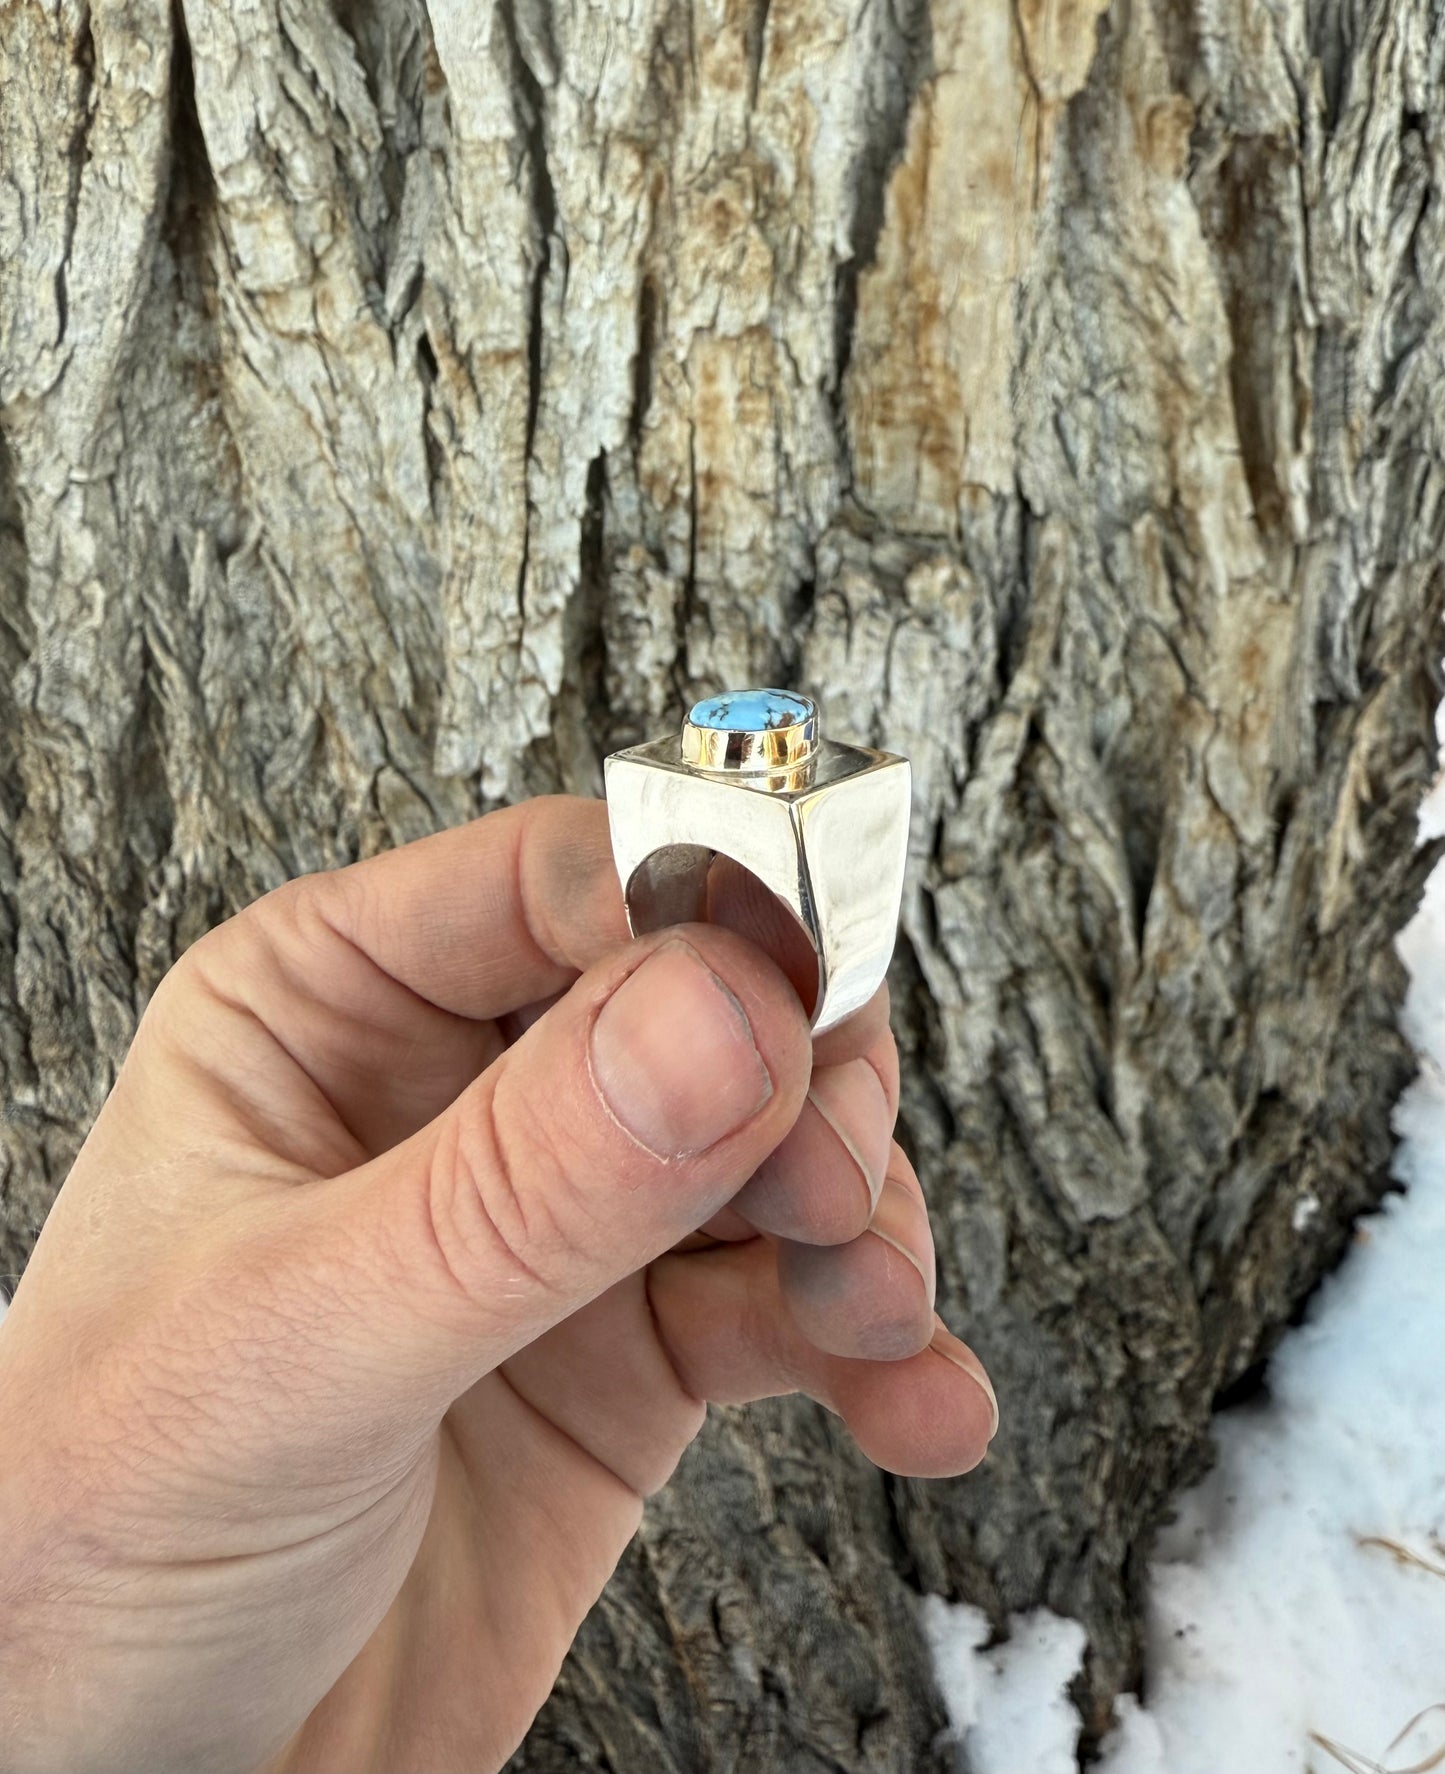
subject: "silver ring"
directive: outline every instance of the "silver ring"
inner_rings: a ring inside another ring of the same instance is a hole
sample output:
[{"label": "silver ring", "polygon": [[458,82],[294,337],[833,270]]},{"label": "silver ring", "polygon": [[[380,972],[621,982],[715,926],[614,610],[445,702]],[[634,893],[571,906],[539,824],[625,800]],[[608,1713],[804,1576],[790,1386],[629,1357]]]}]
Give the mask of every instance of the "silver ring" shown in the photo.
[{"label": "silver ring", "polygon": [[614,855],[633,936],[705,917],[708,873],[716,856],[729,857],[760,879],[796,916],[818,957],[818,987],[812,1018],[815,1035],[834,1026],[867,1002],[884,978],[893,950],[904,881],[910,809],[910,766],[904,757],[823,739],[816,703],[793,692],[765,689],[727,693],[695,704],[679,732],[611,755],[605,759],[605,787]]}]

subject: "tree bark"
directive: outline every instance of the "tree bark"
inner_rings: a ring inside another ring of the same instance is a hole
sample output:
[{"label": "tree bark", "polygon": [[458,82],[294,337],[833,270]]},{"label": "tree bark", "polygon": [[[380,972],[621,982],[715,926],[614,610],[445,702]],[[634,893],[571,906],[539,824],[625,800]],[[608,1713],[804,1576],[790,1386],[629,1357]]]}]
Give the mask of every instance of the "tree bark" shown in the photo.
[{"label": "tree bark", "polygon": [[343,862],[540,789],[599,792],[601,755],[666,728],[692,694],[746,682],[793,682],[821,696],[833,731],[913,756],[912,866],[892,987],[905,1063],[904,1133],[932,1199],[944,1310],[997,1376],[1005,1424],[982,1471],[956,1484],[911,1484],[872,1472],[823,1413],[797,1402],[715,1415],[590,1621],[519,1769],[920,1771],[948,1764],[913,1593],[967,1596],[994,1616],[1043,1602],[1087,1626],[1086,1727],[1138,1673],[1133,1585],[1151,1524],[1204,1457],[1211,1402],[1255,1362],[1386,1184],[1389,1106],[1411,1067],[1395,1023],[1403,976],[1390,944],[1423,879],[1413,817],[1431,767],[1445,516],[1445,3],[1427,0],[397,0],[0,0],[0,1061],[4,1070],[3,1268],[17,1271],[160,974],[202,929],[291,874]]}]

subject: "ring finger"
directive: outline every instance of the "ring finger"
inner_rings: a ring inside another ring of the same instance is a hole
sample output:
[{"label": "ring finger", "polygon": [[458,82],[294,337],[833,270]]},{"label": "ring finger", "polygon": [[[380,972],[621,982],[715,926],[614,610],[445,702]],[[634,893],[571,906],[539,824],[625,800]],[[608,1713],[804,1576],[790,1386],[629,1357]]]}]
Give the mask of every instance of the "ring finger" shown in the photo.
[{"label": "ring finger", "polygon": [[802,1330],[785,1297],[773,1246],[763,1239],[682,1255],[668,1255],[651,1266],[649,1292],[657,1329],[679,1379],[692,1396],[728,1404],[802,1390],[843,1418],[862,1451],[877,1464],[902,1475],[939,1478],[967,1471],[981,1460],[999,1420],[992,1388],[978,1358],[929,1311],[928,1334],[914,1354],[896,1361],[851,1359],[822,1350]]}]

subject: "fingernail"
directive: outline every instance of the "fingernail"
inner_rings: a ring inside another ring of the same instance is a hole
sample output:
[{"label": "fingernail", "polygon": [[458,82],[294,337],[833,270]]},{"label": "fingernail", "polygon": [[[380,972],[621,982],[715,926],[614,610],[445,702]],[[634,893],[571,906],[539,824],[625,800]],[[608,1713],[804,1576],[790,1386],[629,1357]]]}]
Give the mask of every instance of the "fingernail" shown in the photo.
[{"label": "fingernail", "polygon": [[628,1134],[652,1154],[666,1160],[705,1150],[758,1114],[774,1090],[741,1003],[687,942],[674,937],[654,951],[614,992],[595,1021],[591,1044],[591,1069],[604,1105]]},{"label": "fingernail", "polygon": [[843,1065],[819,1068],[815,1073],[807,1097],[858,1168],[869,1197],[870,1214],[876,1208],[883,1185],[891,1144],[891,1126],[881,1082],[865,1057]]},{"label": "fingernail", "polygon": [[983,1392],[989,1404],[991,1415],[990,1442],[996,1433],[999,1425],[999,1409],[995,1393],[985,1369],[971,1350],[948,1330],[941,1319],[937,1319],[935,1331],[930,1343],[932,1349],[964,1371]]},{"label": "fingernail", "polygon": [[868,1229],[909,1261],[917,1270],[925,1285],[930,1309],[933,1304],[936,1288],[936,1273],[926,1212],[918,1198],[900,1184],[890,1179],[884,1183]]}]

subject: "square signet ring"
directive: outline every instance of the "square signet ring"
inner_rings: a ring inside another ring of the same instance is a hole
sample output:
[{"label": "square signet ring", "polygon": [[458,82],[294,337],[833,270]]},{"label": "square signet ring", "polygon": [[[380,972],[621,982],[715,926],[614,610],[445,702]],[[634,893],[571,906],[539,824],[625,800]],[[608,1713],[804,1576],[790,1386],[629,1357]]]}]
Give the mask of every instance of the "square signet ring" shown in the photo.
[{"label": "square signet ring", "polygon": [[815,1035],[831,1028],[867,1002],[884,978],[893,951],[904,882],[911,794],[910,767],[906,758],[822,738],[817,705],[806,696],[771,688],[721,694],[694,704],[680,732],[612,754],[603,765],[612,845],[633,936],[705,917],[708,874],[715,857],[725,856],[749,871],[784,903],[801,924],[817,957],[818,987],[811,1021]]}]

